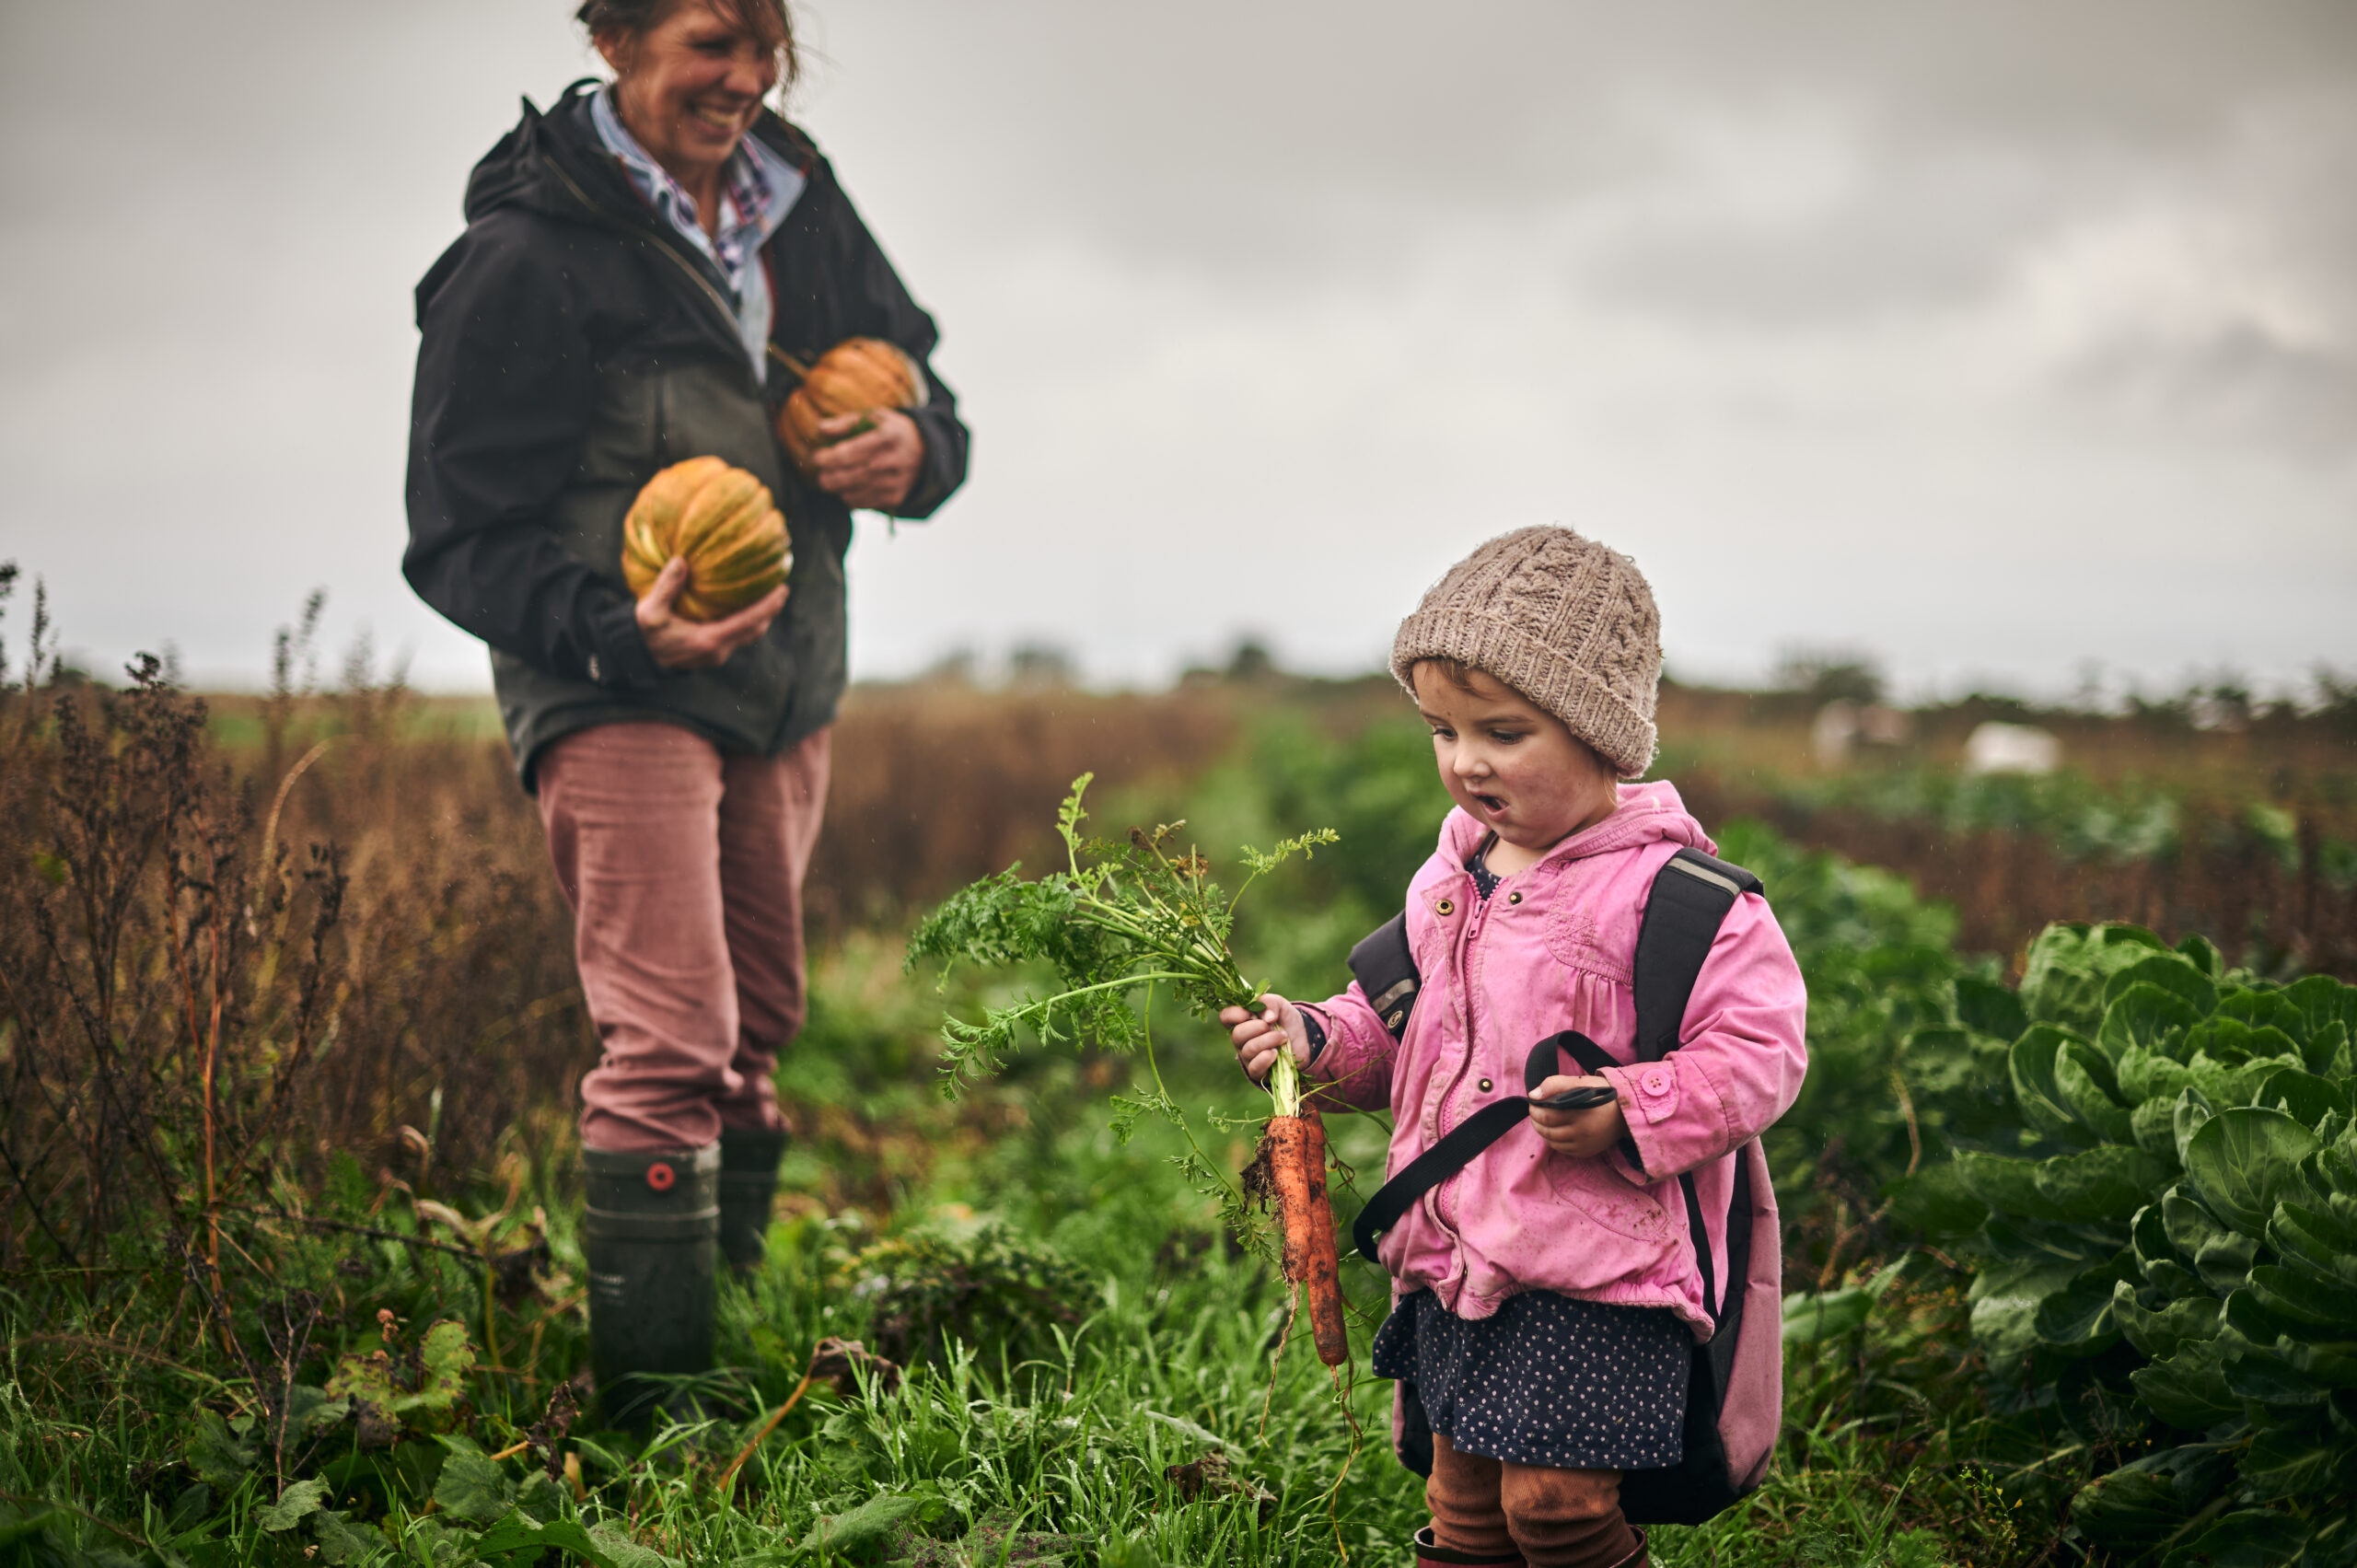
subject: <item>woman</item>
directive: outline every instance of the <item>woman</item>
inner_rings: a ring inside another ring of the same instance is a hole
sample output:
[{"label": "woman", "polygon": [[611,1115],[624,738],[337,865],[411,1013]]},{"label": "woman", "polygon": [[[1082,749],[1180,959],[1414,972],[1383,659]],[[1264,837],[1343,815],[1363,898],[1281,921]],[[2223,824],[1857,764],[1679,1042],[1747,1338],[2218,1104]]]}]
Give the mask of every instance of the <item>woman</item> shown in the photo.
[{"label": "woman", "polygon": [[[782,0],[587,0],[577,12],[615,79],[575,84],[545,116],[533,108],[476,168],[466,192],[467,230],[421,282],[404,575],[427,603],[490,645],[495,686],[523,784],[537,796],[558,875],[576,917],[576,957],[603,1060],[582,1082],[593,1355],[610,1417],[644,1418],[659,1376],[709,1367],[715,1247],[739,1264],[759,1258],[784,1134],[770,1072],[805,1015],[800,890],[827,790],[829,726],[844,682],[844,557],[853,506],[923,518],[962,482],[969,440],[950,393],[925,364],[936,338],[807,137],[762,104],[795,71],[793,34]],[[793,536],[789,583],[732,617],[698,625],[673,612],[686,571],[677,561],[635,601],[621,578],[621,523],[642,484],[668,464],[709,453],[753,472],[772,490]],[[772,422],[795,380],[790,369],[852,335],[888,339],[925,368],[923,407],[825,426],[813,484],[785,461]]]}]

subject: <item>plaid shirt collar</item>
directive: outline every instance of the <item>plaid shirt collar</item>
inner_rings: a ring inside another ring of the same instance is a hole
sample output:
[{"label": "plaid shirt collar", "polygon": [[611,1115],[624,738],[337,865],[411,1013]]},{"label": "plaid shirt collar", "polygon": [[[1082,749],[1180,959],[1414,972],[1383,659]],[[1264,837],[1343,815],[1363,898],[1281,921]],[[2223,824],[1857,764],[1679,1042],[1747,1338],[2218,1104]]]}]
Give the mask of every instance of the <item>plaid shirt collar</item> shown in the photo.
[{"label": "plaid shirt collar", "polygon": [[718,237],[708,234],[699,221],[693,197],[635,140],[614,110],[610,85],[600,87],[591,99],[592,121],[602,142],[622,166],[635,189],[680,235],[720,267],[734,290],[743,293],[747,273],[761,247],[782,224],[801,193],[806,177],[753,134],[746,134],[726,166]]}]

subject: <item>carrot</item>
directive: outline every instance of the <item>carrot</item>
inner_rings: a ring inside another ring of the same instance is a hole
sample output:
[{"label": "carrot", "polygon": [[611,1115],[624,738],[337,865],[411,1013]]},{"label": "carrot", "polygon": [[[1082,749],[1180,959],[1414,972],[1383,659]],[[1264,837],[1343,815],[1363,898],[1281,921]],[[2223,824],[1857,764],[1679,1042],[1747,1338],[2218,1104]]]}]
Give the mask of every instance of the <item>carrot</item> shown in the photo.
[{"label": "carrot", "polygon": [[1271,1179],[1277,1198],[1283,1235],[1283,1269],[1286,1280],[1302,1287],[1309,1309],[1314,1340],[1320,1361],[1329,1366],[1341,1365],[1349,1357],[1347,1329],[1339,1282],[1338,1250],[1332,1212],[1326,1192],[1326,1141],[1317,1110],[1305,1106],[1299,1114],[1272,1116],[1267,1129]]}]

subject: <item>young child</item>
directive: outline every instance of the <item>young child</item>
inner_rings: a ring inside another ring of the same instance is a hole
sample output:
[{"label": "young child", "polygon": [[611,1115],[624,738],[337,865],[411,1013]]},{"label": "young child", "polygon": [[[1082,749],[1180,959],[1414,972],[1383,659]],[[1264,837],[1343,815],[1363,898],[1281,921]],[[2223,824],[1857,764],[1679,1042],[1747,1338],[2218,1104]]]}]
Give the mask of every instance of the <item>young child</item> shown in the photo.
[{"label": "young child", "polygon": [[[1805,988],[1788,946],[1762,898],[1746,893],[1726,915],[1694,988],[1676,1051],[1657,1063],[1547,1079],[1533,1099],[1598,1085],[1616,1098],[1584,1111],[1543,1109],[1410,1208],[1378,1249],[1395,1282],[1394,1309],[1374,1342],[1374,1372],[1412,1386],[1434,1435],[1420,1562],[1643,1567],[1645,1539],[1620,1513],[1620,1471],[1678,1463],[1691,1344],[1713,1332],[1678,1175],[1693,1172],[1704,1214],[1725,1214],[1736,1152],[1791,1106],[1805,1071]],[[1651,766],[1660,661],[1658,618],[1648,586],[1631,561],[1564,528],[1527,528],[1488,541],[1448,573],[1398,630],[1390,667],[1431,727],[1439,772],[1456,806],[1441,826],[1438,849],[1408,888],[1408,932],[1423,986],[1397,1043],[1359,986],[1314,1006],[1270,994],[1263,1015],[1225,1012],[1243,1070],[1257,1082],[1288,1049],[1324,1103],[1393,1112],[1387,1174],[1395,1174],[1482,1105],[1519,1090],[1534,1043],[1567,1028],[1584,1032],[1619,1063],[1635,1061],[1632,959],[1652,878],[1681,846],[1713,847],[1668,783],[1621,784]],[[1714,1280],[1729,1280],[1724,1236],[1712,1234]]]}]

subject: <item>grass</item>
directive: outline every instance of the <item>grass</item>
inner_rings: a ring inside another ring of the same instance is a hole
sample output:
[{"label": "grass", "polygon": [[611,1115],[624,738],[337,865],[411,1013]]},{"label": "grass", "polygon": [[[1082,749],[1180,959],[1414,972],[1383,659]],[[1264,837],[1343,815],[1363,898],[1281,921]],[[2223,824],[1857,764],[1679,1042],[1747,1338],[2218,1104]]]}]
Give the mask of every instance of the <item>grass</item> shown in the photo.
[{"label": "grass", "polygon": [[[291,1293],[317,1292],[324,1313],[298,1381],[322,1383],[330,1362],[381,1343],[380,1310],[410,1346],[437,1319],[467,1324],[481,1360],[458,1402],[418,1417],[392,1449],[364,1452],[348,1420],[279,1479],[267,1439],[270,1385],[226,1364],[217,1327],[166,1278],[130,1278],[69,1312],[73,1281],[19,1277],[0,1302],[10,1343],[0,1369],[0,1483],[17,1515],[0,1516],[0,1562],[523,1562],[571,1525],[599,1560],[621,1564],[912,1562],[1135,1564],[1397,1562],[1422,1515],[1420,1487],[1387,1454],[1388,1386],[1364,1376],[1365,1336],[1383,1283],[1355,1263],[1357,1381],[1339,1390],[1302,1342],[1271,1362],[1287,1315],[1280,1282],[1225,1246],[1171,1167],[1178,1134],[1149,1121],[1124,1144],[1105,1127],[1101,1088],[1127,1062],[1039,1056],[1018,1061],[1009,1083],[952,1109],[931,1095],[921,1059],[877,1093],[854,1062],[788,1079],[796,1111],[834,1128],[816,1147],[881,1120],[923,1146],[876,1148],[886,1206],[829,1200],[833,1175],[803,1162],[761,1268],[723,1299],[720,1372],[702,1385],[714,1419],[638,1443],[578,1430],[557,1446],[577,1460],[581,1495],[529,1452],[495,1462],[583,1361],[579,1257],[565,1205],[547,1204],[549,1255],[508,1305],[486,1304],[483,1272],[466,1259],[407,1243],[257,1221],[232,1233],[233,1250],[251,1260],[233,1315],[251,1357],[268,1362],[267,1311]],[[2016,1553],[2002,1504],[1945,1458],[1945,1429],[1972,1411],[1887,1393],[1955,1378],[1958,1302],[1935,1283],[1898,1299],[1858,1337],[1795,1353],[1786,1455],[1763,1492],[1710,1527],[1655,1534],[1663,1563],[2002,1563]],[[875,1336],[884,1316],[908,1313],[961,1266],[984,1285],[964,1298],[958,1338],[900,1383],[813,1388],[723,1492],[717,1480],[758,1421],[793,1391],[821,1338]],[[836,1041],[894,1033],[935,999],[882,982],[883,950],[833,954],[820,968],[821,1017]],[[308,1212],[398,1234],[440,1235],[345,1162]],[[529,1237],[531,1202],[559,1196],[561,1173],[512,1171],[514,1190],[470,1194],[470,1212],[505,1207],[509,1243]],[[1213,1454],[1237,1490],[1188,1496],[1173,1471]],[[1249,1092],[1197,1071],[1189,1101],[1247,1112]],[[1354,1121],[1337,1123],[1347,1151],[1364,1163],[1376,1139]],[[298,1474],[325,1481],[313,1512],[304,1508]],[[1049,1281],[1048,1300],[991,1286]]]}]

